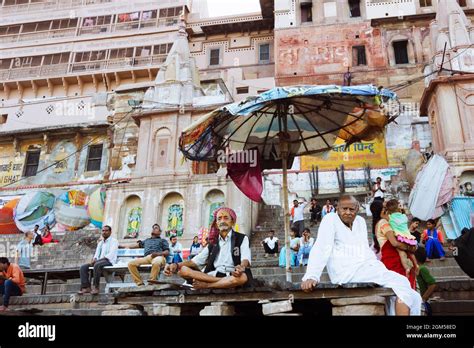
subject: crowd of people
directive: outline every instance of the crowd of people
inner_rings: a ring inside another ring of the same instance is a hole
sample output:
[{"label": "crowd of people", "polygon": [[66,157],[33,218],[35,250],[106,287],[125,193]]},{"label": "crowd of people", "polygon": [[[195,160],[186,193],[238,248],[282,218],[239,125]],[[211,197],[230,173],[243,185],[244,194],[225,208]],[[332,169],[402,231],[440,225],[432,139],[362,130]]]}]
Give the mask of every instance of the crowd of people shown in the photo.
[{"label": "crowd of people", "polygon": [[[445,259],[443,234],[434,220],[426,220],[426,229],[420,233],[421,221],[414,216],[410,221],[401,203],[397,199],[385,200],[385,187],[379,177],[373,188],[373,201],[370,207],[373,220],[373,245],[369,247],[365,220],[358,215],[359,202],[352,196],[342,196],[340,202],[328,200],[321,207],[316,199],[311,199],[309,206],[307,201],[294,200],[291,212],[291,225],[289,251],[291,267],[307,266],[302,285],[303,290],[311,292],[319,281],[322,270],[326,266],[332,283],[363,282],[373,282],[393,289],[400,301],[394,304],[393,312],[400,314],[419,314],[419,308],[423,302],[426,313],[431,313],[429,300],[436,288],[436,281],[426,265],[433,259]],[[184,258],[182,245],[174,234],[168,240],[161,237],[161,227],[157,224],[153,225],[150,238],[122,246],[112,235],[112,228],[106,224],[102,229],[102,236],[92,260],[80,268],[81,288],[79,294],[99,294],[100,279],[106,266],[115,265],[119,248],[143,248],[144,256],[130,261],[127,266],[133,280],[137,286],[145,285],[138,269],[140,265],[152,265],[148,283],[156,283],[162,268],[165,275],[178,274],[195,288],[227,288],[251,284],[253,278],[250,269],[251,257],[248,236],[235,232],[236,214],[231,208],[221,208],[215,211],[213,224],[209,236],[202,244],[196,235],[189,249],[189,257]],[[7,310],[10,297],[21,295],[26,290],[22,269],[29,269],[33,247],[55,242],[48,225],[41,232],[37,224],[33,231],[26,233],[18,245],[14,264],[5,258],[0,258],[0,291],[3,296],[3,305],[0,310]],[[279,257],[279,265],[286,268],[286,246],[281,246],[273,229],[261,243],[267,257]],[[363,248],[365,252],[341,258],[332,253],[332,249],[344,250],[355,246]],[[311,230],[305,227],[304,211],[307,206],[310,213],[310,227],[319,224],[317,241],[311,235]],[[416,292],[416,283],[421,295]],[[92,284],[90,275],[92,270]]]}]

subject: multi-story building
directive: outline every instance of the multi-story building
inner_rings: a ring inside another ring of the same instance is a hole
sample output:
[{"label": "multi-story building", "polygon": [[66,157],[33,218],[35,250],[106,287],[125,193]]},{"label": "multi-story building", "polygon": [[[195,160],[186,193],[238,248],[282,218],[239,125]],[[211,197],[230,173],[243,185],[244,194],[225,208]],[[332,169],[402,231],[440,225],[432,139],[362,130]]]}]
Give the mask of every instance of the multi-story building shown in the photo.
[{"label": "multi-story building", "polygon": [[[81,0],[41,1],[4,0],[0,9],[0,164],[1,174],[0,193],[4,203],[34,190],[52,193],[57,196],[68,190],[81,190],[88,194],[100,188],[107,188],[105,222],[112,224],[119,238],[136,231],[145,233],[148,225],[157,222],[167,229],[169,217],[179,215],[178,222],[189,234],[184,237],[191,239],[200,227],[208,226],[211,207],[231,202],[241,214],[246,215],[252,207],[240,203],[238,194],[224,177],[205,176],[218,170],[215,165],[182,164],[177,148],[178,133],[199,116],[215,107],[274,87],[273,13],[269,12],[208,19],[205,1],[172,0],[162,1]],[[165,112],[159,104],[169,98],[154,96],[152,91],[161,89],[180,94],[180,83],[171,88],[162,88],[163,83],[170,83],[170,71],[177,68],[176,77],[191,71],[198,86],[192,95],[205,104],[176,104],[176,112]],[[195,195],[176,176],[184,176],[188,184],[194,171],[196,183],[204,182],[200,203],[196,203]],[[191,55],[199,71],[176,65],[175,54],[165,63],[174,43],[174,52],[181,52],[180,63],[189,64]],[[250,221],[240,224],[245,232],[250,232]],[[147,187],[146,193],[137,192],[139,185]],[[157,132],[148,134],[150,121]],[[145,144],[147,136],[154,145],[150,148]],[[183,40],[189,43],[188,50],[183,49]],[[164,77],[158,74],[163,68],[167,71]],[[183,35],[183,22],[186,27],[187,39]],[[137,111],[136,104],[145,108]]]},{"label": "multi-story building", "polygon": [[[419,115],[420,101],[425,87],[423,76],[432,57],[431,50],[430,22],[435,19],[438,4],[437,0],[378,1],[366,0],[275,0],[275,79],[278,86],[305,84],[372,84],[391,88],[396,91],[403,106],[403,110],[396,123],[388,126],[385,142],[380,145],[388,159],[379,169],[371,163],[372,177],[381,176],[388,180],[392,177],[394,183],[400,180],[396,177],[403,168],[404,160],[414,141],[419,141],[422,151],[432,151],[431,128],[425,114]],[[320,173],[320,192],[339,192],[339,181],[334,169]],[[296,194],[308,196],[310,184],[309,177],[300,175],[293,178],[289,188]],[[362,170],[346,171],[346,184],[351,180],[361,189],[367,181]],[[467,0],[458,2],[468,17],[474,15],[474,2]],[[311,157],[302,157],[300,170],[310,170],[312,164],[322,162]],[[268,180],[268,193],[279,190],[272,180]],[[340,162],[333,165],[346,164],[346,170],[349,162]]]},{"label": "multi-story building", "polygon": [[[244,197],[230,180],[225,178],[217,163],[182,163],[182,156],[177,149],[179,135],[191,122],[217,107],[274,87],[273,24],[273,13],[257,13],[215,18],[202,18],[199,13],[191,12],[186,19],[186,35],[182,32],[162,68],[164,76],[159,73],[153,83],[131,85],[116,89],[113,100],[114,119],[121,119],[130,111],[135,122],[122,121],[123,129],[115,133],[116,145],[112,157],[122,160],[112,163],[112,175],[131,179],[125,184],[110,184],[107,213],[109,222],[120,226],[127,226],[128,217],[137,211],[141,212],[144,225],[149,226],[158,221],[166,231],[178,229],[178,235],[187,243],[203,228],[209,226],[213,210],[223,204],[230,204],[240,216],[247,216],[239,224],[241,232],[249,233],[257,216],[255,210],[257,206]],[[130,99],[142,106],[134,111],[129,104]],[[126,236],[128,231],[126,227],[121,227],[120,236]],[[192,78],[193,83],[186,83],[188,78]],[[183,42],[188,42],[185,48]]]},{"label": "multi-story building", "polygon": [[428,116],[432,131],[434,152],[443,154],[453,168],[453,172],[459,179],[459,184],[463,185],[468,182],[472,183],[474,179],[474,148],[473,107],[472,92],[474,88],[472,74],[474,70],[474,28],[470,19],[466,16],[455,2],[440,1],[436,18],[430,25],[431,39],[431,51],[432,59],[427,69],[426,86],[421,103],[421,110],[424,115]]},{"label": "multi-story building", "polygon": [[177,36],[179,16],[187,11],[187,1],[114,1],[110,0],[22,1],[2,1],[0,12],[0,148],[1,179],[0,188],[3,202],[33,191],[45,191],[58,196],[68,190],[79,190],[89,194],[109,180],[115,127],[107,102],[113,91],[127,84],[138,84],[154,80],[159,69]]}]

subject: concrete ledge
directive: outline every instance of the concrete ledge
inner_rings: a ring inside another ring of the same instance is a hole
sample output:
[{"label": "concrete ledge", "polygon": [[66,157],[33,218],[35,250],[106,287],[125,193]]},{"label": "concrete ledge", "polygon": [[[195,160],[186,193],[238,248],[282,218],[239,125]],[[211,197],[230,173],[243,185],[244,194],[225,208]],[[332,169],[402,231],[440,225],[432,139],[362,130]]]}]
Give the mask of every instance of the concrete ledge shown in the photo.
[{"label": "concrete ledge", "polygon": [[365,305],[354,305],[335,307],[333,308],[332,312],[334,316],[348,316],[352,315],[377,316],[382,316],[386,315],[385,312],[385,306],[383,305],[363,304]]},{"label": "concrete ledge", "polygon": [[378,304],[385,305],[386,302],[384,297],[380,296],[368,296],[364,297],[353,297],[349,298],[335,299],[331,300],[331,303],[335,306],[361,305],[362,304],[373,304],[377,305]]}]

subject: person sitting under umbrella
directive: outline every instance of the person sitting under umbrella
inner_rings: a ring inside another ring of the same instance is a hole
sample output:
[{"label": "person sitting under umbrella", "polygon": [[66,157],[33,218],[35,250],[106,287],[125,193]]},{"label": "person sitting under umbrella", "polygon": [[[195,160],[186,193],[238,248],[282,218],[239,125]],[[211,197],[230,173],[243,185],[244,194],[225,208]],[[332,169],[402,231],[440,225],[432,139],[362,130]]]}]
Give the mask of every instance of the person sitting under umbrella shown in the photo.
[{"label": "person sitting under umbrella", "polygon": [[335,284],[356,283],[375,283],[385,287],[392,288],[399,300],[395,304],[395,312],[399,315],[420,315],[422,302],[421,296],[416,291],[412,289],[407,278],[400,274],[388,270],[382,262],[378,261],[374,253],[369,247],[366,221],[357,214],[359,210],[359,203],[353,196],[345,195],[340,198],[337,213],[329,213],[323,219],[320,226],[316,242],[310,253],[307,270],[300,288],[307,292],[313,291],[320,279],[323,270],[326,265],[331,282]]},{"label": "person sitting under umbrella", "polygon": [[[235,232],[233,228],[236,222],[236,214],[232,209],[223,207],[218,209],[214,212],[214,218],[209,235],[209,245],[191,260],[179,263],[167,264],[163,273],[168,276],[174,273],[189,281],[192,281],[193,287],[198,289],[211,288],[233,288],[245,285],[252,281],[252,275],[250,269],[251,252],[249,246],[249,240],[247,236],[243,234]],[[200,270],[205,267],[203,272]]]}]

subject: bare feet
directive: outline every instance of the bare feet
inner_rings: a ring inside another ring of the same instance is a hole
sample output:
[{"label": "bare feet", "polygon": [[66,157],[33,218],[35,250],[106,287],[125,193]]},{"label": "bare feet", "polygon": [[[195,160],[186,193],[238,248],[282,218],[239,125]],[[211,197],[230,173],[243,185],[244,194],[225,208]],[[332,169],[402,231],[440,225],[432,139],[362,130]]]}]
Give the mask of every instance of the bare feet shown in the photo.
[{"label": "bare feet", "polygon": [[441,257],[440,260],[440,261],[444,261],[447,259],[445,257]]},{"label": "bare feet", "polygon": [[209,287],[209,284],[205,282],[194,280],[193,283],[193,288],[198,289],[205,289]]},{"label": "bare feet", "polygon": [[9,311],[8,307],[6,307],[2,305],[1,307],[0,305],[0,312],[2,312]]},{"label": "bare feet", "polygon": [[95,295],[99,294],[99,289],[95,288],[91,291],[92,296],[93,295]]},{"label": "bare feet", "polygon": [[426,261],[427,262],[431,262],[431,259],[427,258]]}]

